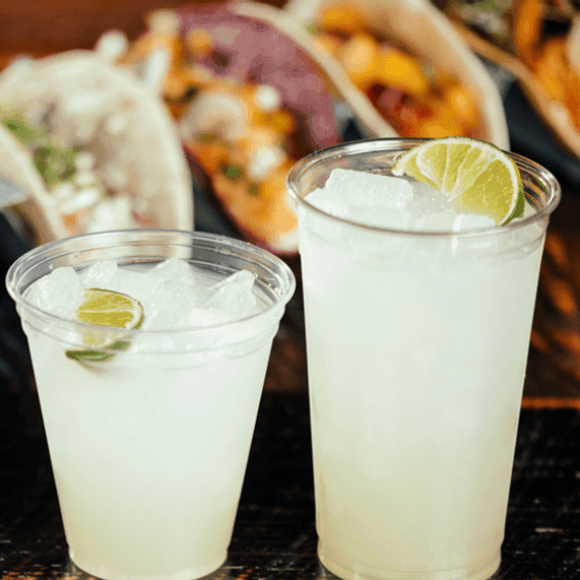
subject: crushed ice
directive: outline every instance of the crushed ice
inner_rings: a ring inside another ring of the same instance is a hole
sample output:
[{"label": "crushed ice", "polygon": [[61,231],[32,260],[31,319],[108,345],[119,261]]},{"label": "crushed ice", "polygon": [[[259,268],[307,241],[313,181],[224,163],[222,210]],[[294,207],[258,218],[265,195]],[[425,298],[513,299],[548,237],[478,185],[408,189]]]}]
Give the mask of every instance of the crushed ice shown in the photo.
[{"label": "crushed ice", "polygon": [[429,185],[397,177],[337,168],[332,171],[324,187],[315,190],[308,195],[307,200],[313,205],[331,215],[371,226],[413,231],[462,232],[468,230],[492,227],[496,224],[492,217],[471,213],[462,213],[455,210],[451,201],[437,189]]},{"label": "crushed ice", "polygon": [[251,316],[259,311],[258,301],[253,289],[256,276],[246,270],[239,271],[212,285],[207,285],[207,278],[198,277],[186,261],[178,258],[170,258],[145,271],[118,267],[115,261],[109,260],[96,263],[78,272],[71,267],[61,267],[40,279],[32,286],[27,296],[28,300],[44,311],[65,318],[74,318],[75,312],[81,302],[81,290],[88,288],[99,288],[124,293],[140,301],[144,308],[145,314],[143,329],[154,330],[169,330],[191,328],[201,328],[235,321]]},{"label": "crushed ice", "polygon": [[79,277],[73,267],[62,267],[56,269],[48,275],[38,280],[31,288],[27,297],[30,302],[40,309],[51,314],[64,318],[73,318],[76,309],[80,303],[81,285]]}]

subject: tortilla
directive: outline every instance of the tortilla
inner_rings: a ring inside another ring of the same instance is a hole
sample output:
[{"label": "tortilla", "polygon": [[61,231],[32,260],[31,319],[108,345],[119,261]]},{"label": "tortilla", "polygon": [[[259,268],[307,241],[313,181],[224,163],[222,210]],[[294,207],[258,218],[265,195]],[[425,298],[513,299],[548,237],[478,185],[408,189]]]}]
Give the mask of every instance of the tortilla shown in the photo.
[{"label": "tortilla", "polygon": [[[476,98],[482,125],[480,138],[490,142],[503,149],[507,149],[509,145],[508,131],[501,97],[496,86],[483,65],[472,52],[443,14],[426,0],[357,0],[355,7],[362,12],[366,25],[378,36],[392,39],[412,53],[429,60],[437,67],[454,77],[463,85],[471,89]],[[318,12],[324,7],[340,3],[342,0],[290,0],[284,8],[305,25],[313,26],[316,22]],[[355,109],[355,113],[360,114],[363,109],[374,108],[372,102],[348,79],[342,89],[344,94],[356,91],[360,93],[365,105]],[[379,137],[383,136],[378,125],[370,128],[370,135]]]},{"label": "tortilla", "polygon": [[[220,3],[182,7],[177,12],[159,11],[149,17],[150,30],[133,44],[120,62],[136,70],[148,70],[148,64],[163,51],[168,65],[160,84],[161,91],[176,120],[190,158],[190,165],[197,181],[219,204],[222,211],[244,239],[279,254],[295,254],[298,249],[297,221],[294,209],[288,201],[285,178],[294,161],[313,151],[340,143],[341,136],[333,106],[345,73],[332,78],[321,61],[310,53],[311,40],[296,21],[281,10],[268,6],[244,3]],[[265,161],[268,168],[261,173],[255,168]],[[205,40],[208,50],[194,48]],[[264,110],[260,101],[263,96],[269,103]],[[198,35],[194,47],[189,33]],[[282,123],[273,122],[274,116]]]},{"label": "tortilla", "polygon": [[[49,133],[67,145],[88,151],[95,160],[95,174],[102,176],[104,197],[91,207],[91,211],[101,208],[103,218],[89,221],[84,210],[72,216],[45,183],[29,150],[7,129],[0,124],[0,173],[28,194],[30,200],[15,207],[32,228],[35,238],[32,243],[41,243],[86,232],[88,228],[116,229],[117,208],[122,207],[131,220],[129,227],[150,227],[187,230],[193,229],[193,203],[191,177],[176,128],[161,101],[143,89],[129,73],[108,64],[91,51],[70,51],[34,61],[28,66],[11,66],[0,74],[0,107],[5,111],[17,111],[40,126],[50,112]],[[108,212],[103,213],[102,208],[108,204]],[[110,217],[114,221],[104,223]]]},{"label": "tortilla", "polygon": [[[477,54],[509,72],[515,78],[532,107],[538,116],[543,122],[559,146],[572,155],[580,158],[580,132],[576,127],[570,112],[563,102],[551,97],[533,72],[520,58],[509,53],[488,41],[475,32],[460,23],[454,22],[453,25],[460,35]],[[576,36],[571,36],[570,48],[568,58],[572,61],[576,60],[578,52],[575,44]],[[554,74],[558,74],[558,70],[553,70]],[[573,31],[579,30],[574,26]]]}]

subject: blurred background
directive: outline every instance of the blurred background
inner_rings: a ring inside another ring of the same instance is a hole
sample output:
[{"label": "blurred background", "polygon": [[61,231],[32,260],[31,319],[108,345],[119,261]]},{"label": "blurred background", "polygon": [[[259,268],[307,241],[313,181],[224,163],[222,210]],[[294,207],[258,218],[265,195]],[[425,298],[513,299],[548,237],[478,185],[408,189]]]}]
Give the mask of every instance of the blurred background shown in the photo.
[{"label": "blurred background", "polygon": [[[535,160],[554,173],[562,187],[562,201],[550,220],[541,272],[524,389],[524,411],[520,427],[501,578],[577,578],[578,552],[578,414],[569,408],[580,409],[580,4],[572,0],[277,0],[220,4],[196,0],[0,0],[0,426],[0,488],[0,577],[5,578],[88,579],[68,559],[26,341],[13,303],[3,283],[9,266],[29,248],[51,239],[105,228],[155,226],[216,232],[250,241],[279,254],[293,270],[299,283],[275,337],[232,551],[232,565],[220,578],[320,578],[316,559],[303,309],[295,216],[287,203],[284,179],[294,160],[318,148],[364,137],[465,135],[485,139]],[[82,48],[90,55],[67,55]]]},{"label": "blurred background", "polygon": [[[26,83],[9,70],[17,58],[20,63],[76,49],[93,50],[111,30],[121,34],[107,36],[108,66],[129,69],[141,82],[155,85],[149,96],[165,116],[155,130],[169,133],[182,158],[176,161],[176,173],[187,167],[187,177],[180,186],[190,192],[195,214],[185,216],[198,229],[240,237],[278,252],[299,273],[291,213],[285,205],[284,176],[293,161],[309,151],[335,142],[374,136],[440,136],[462,134],[483,138],[540,162],[554,173],[563,187],[563,202],[552,218],[541,277],[526,390],[528,396],[578,397],[580,374],[580,124],[580,74],[578,8],[573,1],[508,0],[492,3],[446,1],[415,3],[378,1],[320,2],[272,0],[268,5],[285,11],[264,14],[264,20],[237,8],[205,18],[202,7],[215,3],[187,0],[1,0],[0,15],[0,106],[5,85],[15,91]],[[39,193],[31,208],[15,209],[7,203],[0,215],[0,250],[3,272],[25,249],[52,237],[82,232],[98,223],[83,221],[85,208],[59,212],[56,227]],[[290,307],[275,347],[266,385],[271,389],[304,389],[305,369],[300,291]],[[1,305],[0,374],[11,386],[29,381],[26,348],[10,301],[3,291]],[[235,27],[243,18],[262,22],[248,28],[258,41],[235,47],[236,42],[219,37],[220,17]],[[163,198],[147,197],[153,206],[139,214],[131,205],[135,225],[159,225],[167,211]],[[11,154],[4,152],[0,176],[28,196],[31,183],[10,172]],[[21,102],[30,115],[34,99],[22,89]],[[108,202],[116,198],[105,185],[101,185]],[[121,210],[114,207],[103,219],[113,219]],[[206,115],[218,120],[219,130],[207,122]],[[133,203],[141,191],[133,191],[129,196]],[[53,186],[42,173],[47,191]],[[238,128],[240,119],[252,127]],[[136,164],[147,165],[146,154]],[[250,65],[246,53],[254,49]]]},{"label": "blurred background", "polygon": [[[122,2],[111,0],[103,0],[87,2],[82,0],[28,0],[24,1],[4,0],[0,8],[0,68],[6,66],[16,54],[23,53],[39,57],[66,50],[81,48],[92,49],[101,34],[111,29],[122,29],[132,41],[145,30],[145,17],[150,11],[162,8],[175,8],[185,5],[211,3],[206,0],[189,1],[171,0],[126,0]],[[280,0],[272,0],[270,4],[280,7],[285,3]]]}]

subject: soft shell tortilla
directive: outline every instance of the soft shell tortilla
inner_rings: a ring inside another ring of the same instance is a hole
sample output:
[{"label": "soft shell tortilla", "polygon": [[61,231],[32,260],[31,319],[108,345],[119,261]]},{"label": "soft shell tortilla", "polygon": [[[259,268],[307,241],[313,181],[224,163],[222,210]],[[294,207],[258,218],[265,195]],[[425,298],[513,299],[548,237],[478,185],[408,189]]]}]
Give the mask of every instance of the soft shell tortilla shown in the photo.
[{"label": "soft shell tortilla", "polygon": [[[308,54],[327,76],[330,86],[335,92],[355,113],[359,122],[370,135],[378,137],[396,137],[397,133],[369,102],[365,95],[354,86],[338,62],[315,48],[312,35],[308,33],[304,24],[304,20],[297,18],[290,12],[286,12],[264,4],[242,2],[238,4],[232,4],[230,8],[234,13],[255,18],[269,23],[283,34],[289,37]],[[309,1],[304,4],[310,7]]]},{"label": "soft shell tortilla", "polygon": [[[392,38],[408,48],[412,52],[432,61],[437,66],[453,75],[464,85],[470,87],[476,96],[484,130],[484,139],[503,149],[509,149],[509,140],[507,126],[501,97],[496,86],[483,65],[472,52],[444,15],[426,0],[357,0],[356,5],[362,11],[369,26],[374,32]],[[317,14],[324,6],[337,3],[336,0],[290,0],[284,8],[290,13],[306,25],[315,23]],[[347,79],[343,83],[343,94],[355,91],[359,92],[365,108],[374,108],[371,102]],[[381,136],[371,125],[370,135]],[[353,112],[360,114],[363,107],[356,107]]]},{"label": "soft shell tortilla", "polygon": [[455,28],[476,53],[499,66],[513,75],[517,80],[522,90],[536,112],[546,125],[554,138],[561,147],[571,154],[580,157],[580,134],[575,127],[568,111],[563,104],[550,98],[539,81],[534,76],[528,67],[518,58],[511,55],[490,43],[459,23],[454,23]]},{"label": "soft shell tortilla", "polygon": [[24,145],[6,129],[0,124],[0,174],[10,182],[18,186],[30,196],[30,200],[16,205],[13,209],[15,213],[23,216],[27,225],[31,226],[34,231],[34,237],[37,244],[45,243],[66,235],[60,219],[52,211],[43,211],[43,207],[48,203],[46,197],[49,195],[43,180],[33,163],[30,154]]},{"label": "soft shell tortilla", "polygon": [[[103,89],[109,94],[118,96],[130,120],[125,130],[127,143],[123,151],[126,158],[123,162],[131,177],[131,190],[147,213],[154,217],[155,228],[193,230],[193,201],[190,172],[182,151],[176,127],[160,101],[148,93],[126,72],[108,65],[91,51],[71,51],[35,61],[27,67],[10,67],[0,74],[0,106],[18,109],[26,108],[40,101],[66,97],[68,88],[82,86],[88,90]],[[50,195],[27,150],[8,130],[0,126],[0,172],[29,195],[31,200],[16,207],[34,229],[38,244],[69,236],[52,202]],[[99,134],[103,147],[108,146],[105,132]]]},{"label": "soft shell tortilla", "polygon": [[[249,50],[244,50],[244,43],[232,43],[227,48],[231,66],[225,71],[211,71],[219,80],[234,79],[240,83],[248,82],[273,86],[279,91],[283,102],[297,113],[304,123],[299,123],[296,131],[300,154],[304,155],[321,148],[336,145],[340,140],[337,120],[332,106],[335,95],[343,95],[342,90],[347,80],[343,70],[312,51],[313,41],[301,24],[288,14],[274,7],[255,3],[214,3],[206,6],[186,6],[177,12],[181,20],[181,34],[198,27],[213,30],[220,29],[223,38],[236,38],[238,32],[249,30],[243,42],[255,41]],[[295,254],[298,250],[297,222],[291,225],[287,222],[276,232],[263,227],[262,206],[250,199],[237,198],[235,191],[216,188],[216,176],[206,175],[192,149],[186,146],[191,154],[191,165],[195,175],[200,175],[199,181],[208,187],[228,218],[233,222],[243,238],[278,254]],[[196,124],[204,113],[211,118],[211,103],[201,106],[195,102],[177,119],[185,140],[195,131]],[[275,197],[269,197],[272,204],[268,210],[273,220],[267,224],[274,228],[282,224],[276,216],[286,216],[288,211],[294,213],[294,208],[288,199],[285,184],[281,184]],[[369,127],[383,127],[382,134],[386,136],[397,136],[391,127],[373,110],[366,108],[362,120]],[[306,88],[300,84],[300,75],[286,74],[284,65],[305,70],[322,82],[316,84],[323,94],[313,92],[309,82]],[[349,97],[351,106],[362,107],[361,94],[356,92]],[[264,36],[272,43],[278,42],[276,58],[271,57]],[[253,67],[260,68],[254,79],[250,74]],[[323,122],[315,123],[315,114],[322,116]],[[279,83],[282,76],[285,83]]]}]

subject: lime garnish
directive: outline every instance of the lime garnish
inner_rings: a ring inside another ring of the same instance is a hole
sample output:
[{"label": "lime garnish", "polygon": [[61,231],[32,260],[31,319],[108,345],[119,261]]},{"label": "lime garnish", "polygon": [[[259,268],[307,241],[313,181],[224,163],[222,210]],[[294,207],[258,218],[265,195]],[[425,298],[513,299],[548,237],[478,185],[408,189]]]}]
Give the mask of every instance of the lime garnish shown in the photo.
[{"label": "lime garnish", "polygon": [[459,137],[451,137],[443,139],[434,139],[409,150],[397,160],[392,170],[393,174],[398,176],[407,175],[438,189],[454,202],[456,209],[485,215],[493,217],[498,225],[506,224],[515,218],[523,217],[525,198],[520,173],[516,164],[508,155],[498,148],[486,142],[471,138]]},{"label": "lime garnish", "polygon": [[[110,290],[91,288],[82,291],[83,300],[76,312],[76,319],[80,322],[101,326],[131,330],[139,328],[144,321],[144,312],[141,303],[128,295]],[[110,334],[105,332],[85,330],[83,334],[83,341],[89,348],[82,350],[66,350],[66,356],[82,363],[95,362],[101,362],[112,358],[115,354],[98,349],[115,350],[126,350],[131,343],[127,340],[116,340],[118,333]]]}]

